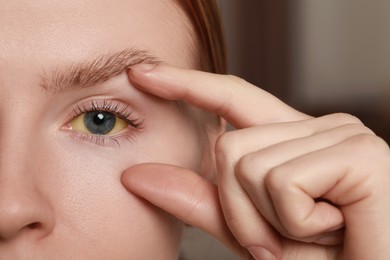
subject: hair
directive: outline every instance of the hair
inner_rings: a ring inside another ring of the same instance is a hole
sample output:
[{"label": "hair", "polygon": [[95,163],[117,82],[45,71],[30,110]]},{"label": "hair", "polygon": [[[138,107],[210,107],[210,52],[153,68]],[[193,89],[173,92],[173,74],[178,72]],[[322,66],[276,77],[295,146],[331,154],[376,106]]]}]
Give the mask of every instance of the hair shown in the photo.
[{"label": "hair", "polygon": [[210,72],[222,74],[225,74],[227,69],[226,52],[226,46],[225,44],[222,26],[221,17],[218,6],[215,0],[176,0],[180,6],[184,9],[192,23],[196,34],[200,43],[200,60],[202,68]]}]

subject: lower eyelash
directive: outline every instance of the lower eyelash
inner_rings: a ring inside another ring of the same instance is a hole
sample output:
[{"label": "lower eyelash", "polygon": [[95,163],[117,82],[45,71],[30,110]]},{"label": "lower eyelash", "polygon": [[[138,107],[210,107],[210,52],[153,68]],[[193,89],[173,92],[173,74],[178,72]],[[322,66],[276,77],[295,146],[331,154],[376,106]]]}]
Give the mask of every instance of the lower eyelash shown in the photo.
[{"label": "lower eyelash", "polygon": [[103,146],[106,146],[108,141],[110,141],[110,144],[113,143],[119,147],[120,147],[120,144],[117,138],[112,136],[94,135],[73,131],[72,130],[71,134],[73,138],[75,138],[92,143]]},{"label": "lower eyelash", "polygon": [[114,136],[94,135],[81,132],[77,132],[71,129],[70,133],[71,137],[77,140],[85,141],[90,143],[95,144],[102,146],[114,147],[120,148],[121,140],[123,140],[131,142],[134,138],[134,133],[127,132],[120,135]]}]

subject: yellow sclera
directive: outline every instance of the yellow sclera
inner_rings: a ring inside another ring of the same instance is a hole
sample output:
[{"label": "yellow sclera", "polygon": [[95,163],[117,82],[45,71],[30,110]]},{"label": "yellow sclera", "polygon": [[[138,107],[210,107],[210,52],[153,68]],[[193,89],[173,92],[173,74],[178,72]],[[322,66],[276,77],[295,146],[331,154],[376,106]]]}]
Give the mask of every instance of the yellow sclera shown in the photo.
[{"label": "yellow sclera", "polygon": [[[87,113],[82,113],[77,117],[73,119],[70,123],[71,126],[74,131],[90,134],[94,135],[98,135],[96,133],[92,133],[85,125],[85,114]],[[104,135],[113,135],[127,128],[128,127],[128,123],[127,121],[116,116],[115,117],[116,121],[114,126],[112,130],[106,134]]]}]

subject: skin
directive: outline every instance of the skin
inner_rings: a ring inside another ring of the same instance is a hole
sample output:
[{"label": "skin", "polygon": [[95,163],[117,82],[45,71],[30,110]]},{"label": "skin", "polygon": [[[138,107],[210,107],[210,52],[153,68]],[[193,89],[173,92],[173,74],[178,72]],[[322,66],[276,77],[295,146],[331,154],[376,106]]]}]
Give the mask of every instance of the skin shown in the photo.
[{"label": "skin", "polygon": [[296,111],[269,94],[239,78],[176,68],[165,65],[153,66],[139,65],[132,68],[129,73],[129,79],[144,91],[169,100],[182,100],[190,104],[220,115],[239,129],[221,135],[216,144],[215,153],[217,164],[217,181],[216,185],[200,177],[196,172],[176,166],[159,164],[145,164],[129,169],[122,178],[124,185],[132,192],[146,199],[188,223],[208,232],[231,248],[244,259],[252,257],[259,259],[386,259],[390,253],[388,245],[390,241],[390,191],[390,157],[388,145],[352,115],[337,114],[314,118]]},{"label": "skin", "polygon": [[[352,116],[334,115],[315,119],[291,109],[273,97],[239,79],[229,76],[220,76],[162,66],[149,69],[133,67],[128,76],[124,73],[90,88],[69,90],[53,94],[40,87],[42,73],[84,60],[94,59],[98,55],[134,47],[147,49],[166,63],[189,69],[198,68],[195,57],[196,53],[184,14],[169,1],[134,0],[120,1],[1,1],[0,33],[0,259],[176,259],[178,252],[181,224],[170,216],[164,210],[190,224],[206,230],[244,257],[249,257],[249,252],[258,259],[267,259],[271,254],[280,259],[384,259],[388,256],[390,199],[387,189],[390,184],[388,173],[390,169],[388,146]],[[78,105],[93,99],[116,99],[131,107],[133,117],[144,119],[142,130],[131,128],[116,141],[109,139],[104,146],[71,131],[68,125]],[[199,111],[178,105],[172,100],[180,100],[220,115],[239,129],[222,135],[217,141],[215,155],[207,152],[219,133],[219,129],[206,133],[199,121]],[[214,156],[217,166],[216,185],[201,176],[211,176]],[[333,205],[313,202],[318,197],[331,201]],[[337,230],[346,226],[344,234]],[[123,170],[133,166],[122,176]]]},{"label": "skin", "polygon": [[[115,1],[0,1],[0,131],[0,259],[175,259],[178,255],[182,224],[171,216],[142,199],[130,193],[122,186],[120,179],[124,170],[139,163],[152,162],[168,163],[197,171],[207,170],[203,162],[207,161],[208,137],[198,121],[198,112],[178,106],[176,102],[166,101],[139,91],[129,81],[125,71],[108,80],[83,89],[76,88],[54,93],[48,92],[40,86],[42,73],[69,67],[84,60],[92,60],[101,55],[131,48],[144,48],[161,60],[174,66],[197,69],[195,45],[184,13],[170,1],[139,0]],[[141,130],[130,127],[115,135],[118,140],[109,139],[104,145],[94,143],[87,135],[81,135],[69,124],[77,107],[92,100],[118,100],[124,107],[132,110],[131,116],[144,122]]]}]

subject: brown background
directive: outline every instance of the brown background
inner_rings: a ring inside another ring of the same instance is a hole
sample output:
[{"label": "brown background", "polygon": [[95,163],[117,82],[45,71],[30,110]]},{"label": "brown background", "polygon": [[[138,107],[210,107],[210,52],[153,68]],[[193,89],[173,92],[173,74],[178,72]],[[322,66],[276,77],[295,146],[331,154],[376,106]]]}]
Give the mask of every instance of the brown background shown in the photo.
[{"label": "brown background", "polygon": [[294,107],[315,116],[336,112],[346,112],[357,116],[380,136],[390,143],[390,29],[390,2],[383,1],[347,0],[343,1],[331,0],[324,1],[314,0],[296,0],[292,1],[274,0],[219,0],[224,18],[226,35],[229,49],[230,73],[240,76],[277,96]]}]

